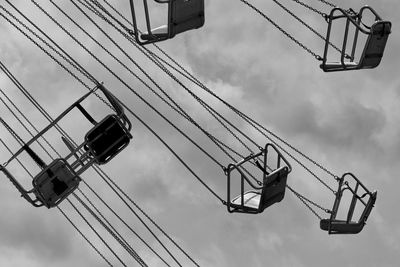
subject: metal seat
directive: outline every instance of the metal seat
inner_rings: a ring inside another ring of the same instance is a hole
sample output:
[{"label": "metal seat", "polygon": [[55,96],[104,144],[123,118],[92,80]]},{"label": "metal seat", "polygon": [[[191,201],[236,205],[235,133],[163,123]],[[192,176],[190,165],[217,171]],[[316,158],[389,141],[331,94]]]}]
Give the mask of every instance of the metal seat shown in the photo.
[{"label": "metal seat", "polygon": [[[252,213],[254,214],[263,212],[267,208],[272,205],[279,202],[284,198],[286,186],[287,177],[291,170],[291,166],[286,160],[281,153],[277,150],[275,146],[271,144],[267,144],[261,152],[252,155],[235,164],[229,164],[226,170],[228,179],[227,207],[229,212]],[[245,169],[244,164],[252,161],[262,173],[262,184],[256,185],[251,181],[249,172]],[[241,179],[241,190],[239,195],[231,200],[230,198],[231,190],[231,177],[233,172],[239,172]],[[273,148],[277,154],[276,168],[271,171],[268,170],[270,166],[267,166],[268,159],[267,159],[269,147]],[[244,185],[245,181],[253,190],[244,191]],[[258,160],[261,156],[262,158],[263,166]],[[284,165],[280,166],[283,160]]]},{"label": "metal seat", "polygon": [[[100,84],[83,96],[69,107],[40,132],[27,142],[15,153],[11,157],[4,166],[0,166],[0,170],[7,176],[24,198],[35,207],[45,206],[51,208],[56,206],[77,188],[81,179],[79,175],[95,163],[98,164],[103,164],[108,162],[126,147],[132,137],[130,133],[131,125],[122,108],[118,101],[103,85]],[[48,165],[29,147],[40,138],[48,131],[54,127],[74,108],[79,109],[86,119],[95,126],[85,135],[84,141],[79,145],[74,145],[72,141],[63,136],[62,139],[71,152],[63,158],[55,159]],[[35,176],[32,181],[33,189],[27,191],[6,168],[7,164],[18,157],[24,150],[41,169],[40,173]],[[110,114],[98,123],[92,117],[81,105],[82,101],[95,92],[98,88],[101,90],[109,101],[116,114]],[[3,125],[8,125],[3,121],[0,117]]]},{"label": "metal seat", "polygon": [[168,4],[168,19],[167,24],[151,29],[150,17],[148,9],[147,0],[143,0],[146,21],[147,31],[146,31],[139,35],[139,31],[137,27],[136,17],[133,0],[130,0],[134,29],[135,40],[142,45],[150,43],[157,42],[172,38],[177,34],[190,30],[199,28],[204,25],[204,0],[155,0],[156,2],[161,3]]},{"label": "metal seat", "polygon": [[[367,219],[371,212],[376,200],[377,192],[370,192],[352,173],[345,173],[339,181],[339,185],[332,211],[329,219],[322,219],[320,222],[320,228],[330,234],[356,234],[361,232],[366,223]],[[338,212],[341,205],[342,198],[344,192],[348,192],[352,195],[347,214],[347,219],[337,219]],[[360,216],[357,220],[352,220],[357,202],[364,206],[363,210]],[[350,186],[351,182],[355,182],[355,186]],[[363,190],[360,194],[359,190]]]},{"label": "metal seat", "polygon": [[[21,196],[34,206],[37,207],[45,206],[49,208],[55,207],[71,194],[79,185],[81,179],[79,176],[68,163],[65,159],[56,159],[46,167],[41,159],[27,146],[23,147],[30,156],[34,153],[33,159],[43,167],[42,171],[33,178],[32,182],[33,188],[29,191],[25,189],[11,173],[4,166],[0,165],[0,169],[13,184],[21,194]],[[39,158],[40,162],[37,162]]]},{"label": "metal seat", "polygon": [[115,156],[129,144],[131,136],[118,117],[114,115],[109,115],[100,122],[86,134],[85,139],[86,146],[85,147],[95,159],[96,164],[104,164],[111,160]]},{"label": "metal seat", "polygon": [[34,189],[34,193],[47,208],[55,207],[63,200],[75,190],[78,186],[81,179],[64,159],[55,159],[51,164],[41,171],[38,175],[33,178],[32,184]]},{"label": "metal seat", "polygon": [[[324,55],[320,66],[325,72],[351,70],[374,68],[380,64],[382,58],[389,34],[391,33],[391,22],[382,20],[380,16],[369,6],[363,6],[357,14],[353,11],[344,10],[337,7],[333,9],[327,19],[328,23],[328,27],[325,45]],[[328,61],[328,50],[330,46],[330,41],[331,29],[333,21],[343,18],[346,19],[345,29],[340,59],[339,61]],[[360,33],[368,35],[362,52],[358,61],[355,60],[355,56],[358,39]],[[375,14],[375,22],[370,26],[366,26],[362,21],[362,17],[365,10],[370,10],[374,16]],[[346,51],[348,37],[350,25],[355,25],[355,30],[351,53],[348,55]],[[339,12],[339,16],[335,14]]]}]

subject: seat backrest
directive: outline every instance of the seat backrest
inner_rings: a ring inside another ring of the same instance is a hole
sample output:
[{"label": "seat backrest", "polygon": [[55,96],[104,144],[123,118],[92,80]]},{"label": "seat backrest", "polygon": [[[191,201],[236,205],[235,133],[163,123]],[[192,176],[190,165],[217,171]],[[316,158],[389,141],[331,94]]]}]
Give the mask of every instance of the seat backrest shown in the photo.
[{"label": "seat backrest", "polygon": [[287,180],[287,175],[288,177],[289,170],[287,166],[282,166],[264,177],[263,188],[261,194],[260,204],[259,211],[260,212],[267,208],[275,203],[280,202],[284,198]]},{"label": "seat backrest", "polygon": [[116,115],[112,114],[107,116],[89,131],[85,136],[85,141],[87,149],[88,149],[93,157],[94,157],[97,164],[104,164],[108,162],[128,145],[132,137],[128,130],[124,126]]},{"label": "seat backrest", "polygon": [[[375,203],[377,195],[376,191],[372,193],[351,173],[345,173],[340,179],[333,207],[331,211],[331,215],[329,219],[322,219],[320,222],[320,228],[326,231],[330,234],[357,234],[362,230]],[[349,206],[347,212],[347,218],[336,218],[339,210],[339,206],[347,207],[347,203]],[[357,203],[361,204],[364,207],[362,212],[356,220],[353,220],[354,211]],[[343,205],[342,199],[344,192],[350,192],[352,195],[351,201],[346,201]],[[360,189],[363,192],[359,192]],[[350,184],[355,184],[351,186]]]},{"label": "seat backrest", "polygon": [[77,188],[81,180],[79,176],[75,173],[71,166],[63,159],[56,159],[44,169],[37,175],[33,178],[32,184],[35,190],[34,192],[47,208],[55,207],[56,206],[69,195]]},{"label": "seat backrest", "polygon": [[378,66],[383,56],[384,51],[387,41],[389,35],[391,31],[391,23],[388,21],[376,21],[371,27],[371,32],[368,37],[363,51],[361,55],[359,64],[359,68],[374,68]]},{"label": "seat backrest", "polygon": [[173,0],[169,6],[169,20],[170,34],[169,38],[171,38],[175,35],[182,32],[193,29],[199,28],[204,25],[204,0]]},{"label": "seat backrest", "polygon": [[376,191],[371,194],[369,199],[363,212],[360,218],[359,222],[365,224],[375,204],[377,196],[377,192]]},{"label": "seat backrest", "polygon": [[362,231],[365,225],[369,215],[371,212],[376,200],[377,193],[376,191],[371,194],[363,212],[357,222],[343,220],[339,220],[335,219],[336,215],[337,214],[333,213],[330,219],[322,219],[320,222],[320,228],[323,230],[328,231],[329,234],[356,234]]}]

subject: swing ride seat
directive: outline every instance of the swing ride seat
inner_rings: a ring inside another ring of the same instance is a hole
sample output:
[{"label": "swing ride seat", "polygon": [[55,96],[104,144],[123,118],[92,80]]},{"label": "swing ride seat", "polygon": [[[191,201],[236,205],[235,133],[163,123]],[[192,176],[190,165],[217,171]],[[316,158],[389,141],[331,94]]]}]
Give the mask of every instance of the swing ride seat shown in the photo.
[{"label": "swing ride seat", "polygon": [[242,194],[231,200],[231,207],[236,211],[242,210],[243,212],[256,213],[261,213],[265,209],[275,203],[280,202],[284,198],[287,179],[289,169],[285,166],[275,170],[264,178],[263,184],[261,192],[252,190],[245,192],[242,196]]},{"label": "swing ride seat", "polygon": [[85,147],[95,159],[95,162],[99,164],[104,164],[108,162],[128,145],[132,136],[117,116],[113,114],[107,116],[86,134],[85,139]]},{"label": "swing ride seat", "polygon": [[196,29],[202,27],[204,24],[204,0],[175,0],[163,1],[155,0],[156,2],[161,3],[168,3],[168,24],[157,27],[158,28],[151,29],[150,33],[145,32],[141,35],[141,39],[149,41],[158,40],[156,41],[164,40],[169,38],[173,38],[175,35],[192,29]]},{"label": "swing ride seat", "polygon": [[[21,140],[24,144],[20,149],[11,156],[7,163],[15,159],[23,152],[27,152],[34,162],[41,168],[41,172],[35,176],[32,182],[34,188],[28,191],[11,175],[5,167],[0,169],[10,180],[24,198],[34,206],[39,207],[44,205],[49,208],[57,206],[60,202],[75,190],[80,181],[79,175],[95,163],[99,164],[103,164],[109,161],[128,145],[132,137],[130,133],[132,125],[124,113],[123,108],[117,99],[101,84],[97,84],[95,88],[92,89],[71,105],[41,131],[25,143]],[[85,135],[84,141],[80,144],[76,145],[70,140],[63,136],[61,138],[71,152],[63,158],[57,159],[48,165],[29,147],[56,125],[74,108],[77,108],[94,127]],[[110,107],[117,113],[108,115],[98,123],[94,119],[85,109],[80,103],[99,88],[109,101]],[[34,193],[37,199],[32,199],[29,194]],[[1,122],[8,128],[11,128],[0,118]],[[75,161],[69,163],[70,158],[75,157]]]},{"label": "swing ride seat", "polygon": [[34,178],[32,182],[35,194],[47,208],[57,207],[56,206],[73,192],[78,186],[81,179],[64,159],[56,159],[49,165],[38,174]]},{"label": "swing ride seat", "polygon": [[[255,214],[263,212],[268,207],[280,201],[284,198],[286,186],[287,177],[291,170],[291,166],[273,144],[268,143],[262,151],[256,154],[252,154],[235,164],[229,164],[226,169],[227,179],[227,208],[230,213],[234,212]],[[246,162],[255,161],[255,165],[262,173],[262,183],[258,182],[258,186],[252,183],[248,176],[249,174],[243,166]],[[231,188],[231,177],[233,171],[237,171],[240,176],[241,187],[240,194],[236,197],[230,200]],[[269,172],[267,170],[268,148],[270,147],[277,153],[277,167]],[[245,192],[244,187],[245,181],[252,189]],[[259,164],[258,157],[263,157],[263,165]],[[280,166],[283,161],[284,165]]]},{"label": "swing ride seat", "polygon": [[[380,63],[382,58],[389,34],[391,33],[391,22],[381,20],[380,18],[372,8],[365,6],[360,11],[359,15],[366,9],[371,10],[376,17],[375,22],[369,27],[367,27],[368,31],[362,29],[360,25],[361,21],[353,20],[358,16],[351,16],[341,9],[336,8],[331,12],[325,46],[325,50],[322,64],[320,66],[325,72],[362,69],[369,69],[377,67]],[[348,25],[346,25],[345,35],[341,52],[341,60],[336,62],[327,62],[327,51],[330,44],[329,39],[331,24],[334,19],[343,17],[346,17],[349,25],[350,21],[356,28],[353,44],[352,53],[350,60],[346,61],[346,53],[345,49],[347,41],[348,31]],[[354,55],[357,43],[358,35],[359,31],[368,35],[363,51],[360,56],[358,62],[354,61]],[[334,10],[339,10],[346,15],[334,17],[333,14]]]},{"label": "swing ride seat", "polygon": [[[367,190],[361,183],[358,179],[353,176],[353,175],[349,173],[344,175],[341,179],[339,183],[339,188],[336,194],[335,202],[329,219],[322,219],[320,222],[320,228],[325,231],[328,231],[329,234],[356,234],[362,231],[376,201],[377,194],[376,190],[372,193]],[[348,211],[346,220],[336,219],[339,207],[344,190],[348,190],[353,194],[350,206]],[[357,201],[362,203],[365,207],[357,222],[352,220],[354,211]],[[343,189],[343,181],[345,176],[350,176],[354,178],[356,182],[355,189],[350,188],[348,183],[344,183],[345,187]],[[356,193],[360,187],[366,190],[364,194],[360,196]],[[367,204],[362,199],[367,196],[369,197]]]}]

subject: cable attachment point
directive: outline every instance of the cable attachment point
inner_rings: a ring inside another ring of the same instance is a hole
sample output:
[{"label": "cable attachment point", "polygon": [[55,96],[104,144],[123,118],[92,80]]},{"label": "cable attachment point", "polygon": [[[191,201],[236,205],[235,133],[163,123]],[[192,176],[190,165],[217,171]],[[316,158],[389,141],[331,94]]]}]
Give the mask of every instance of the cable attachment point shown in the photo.
[{"label": "cable attachment point", "polygon": [[323,61],[323,58],[321,56],[317,55],[315,55],[315,58],[319,61]]},{"label": "cable attachment point", "polygon": [[360,17],[361,20],[361,15],[355,11],[351,8],[350,8],[346,11],[350,16],[359,17]]},{"label": "cable attachment point", "polygon": [[323,12],[322,16],[325,20],[328,24],[329,22],[330,16],[328,14],[324,13]]}]

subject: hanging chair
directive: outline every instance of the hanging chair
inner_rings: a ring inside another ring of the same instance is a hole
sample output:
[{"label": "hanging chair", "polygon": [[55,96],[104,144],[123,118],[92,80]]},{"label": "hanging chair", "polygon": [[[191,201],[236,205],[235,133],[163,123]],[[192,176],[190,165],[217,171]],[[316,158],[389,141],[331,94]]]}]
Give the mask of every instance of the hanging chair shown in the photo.
[{"label": "hanging chair", "polygon": [[[277,149],[274,145],[269,143],[265,147],[262,151],[256,154],[252,154],[236,164],[229,164],[226,169],[227,179],[227,208],[230,213],[234,212],[255,214],[263,212],[268,207],[280,201],[284,198],[287,178],[287,176],[291,171],[291,167],[289,163]],[[246,170],[244,166],[249,163],[254,164],[260,173],[261,171],[262,183],[255,185],[251,180],[251,174]],[[240,194],[231,200],[231,179],[234,172],[240,175],[240,184],[241,182]],[[268,149],[271,148],[277,153],[276,166],[273,170],[267,165],[268,159]],[[253,189],[251,190],[245,191],[245,183],[249,185]]]},{"label": "hanging chair", "polygon": [[137,21],[134,6],[134,1],[130,0],[131,11],[132,15],[134,29],[133,33],[137,42],[142,45],[161,41],[172,38],[177,34],[193,29],[201,28],[204,24],[204,0],[154,0],[155,2],[168,5],[168,20],[166,24],[155,28],[151,28],[151,21],[148,7],[147,0],[143,0],[143,1],[147,31],[140,34],[137,25]]},{"label": "hanging chair", "polygon": [[[320,67],[326,72],[350,70],[374,68],[380,64],[384,51],[388,37],[391,32],[391,22],[382,20],[375,10],[368,6],[363,6],[358,13],[352,11],[344,10],[338,7],[333,8],[327,18],[328,26],[325,44],[324,55]],[[332,23],[341,19],[346,19],[343,41],[340,58],[338,61],[328,61],[328,52],[330,45]],[[355,55],[359,37],[360,34],[365,34],[367,38],[362,52],[358,60],[355,59]],[[370,11],[375,16],[375,20],[373,24],[369,26],[365,25],[362,20],[365,11]],[[355,27],[354,37],[352,42],[350,56],[346,51],[350,27],[351,25]]]},{"label": "hanging chair", "polygon": [[[94,164],[103,164],[108,162],[126,147],[132,137],[130,133],[131,128],[131,124],[124,113],[122,107],[114,96],[100,83],[97,87],[90,91],[73,104],[62,113],[45,128],[20,148],[7,162],[7,164],[0,166],[0,170],[6,175],[25,199],[36,207],[45,206],[49,208],[55,207],[60,203],[77,188],[81,180],[80,175],[88,168]],[[75,107],[82,112],[82,113],[94,126],[86,135],[83,143],[75,147],[67,138],[62,136],[62,140],[66,144],[70,151],[67,157],[55,159],[48,165],[29,147],[53,127]],[[5,167],[8,163],[19,156],[24,150],[41,169],[41,172],[34,177],[32,183],[34,189],[27,191]],[[109,101],[116,114],[107,115],[101,122],[97,123],[89,113],[81,106],[81,102],[98,89],[100,89]],[[75,157],[75,161],[69,162],[72,157]],[[6,125],[3,119],[2,124]],[[34,198],[29,195],[33,194]]]},{"label": "hanging chair", "polygon": [[[370,192],[352,173],[346,173],[340,178],[337,192],[330,218],[328,219],[322,219],[320,222],[320,228],[330,234],[358,234],[363,228],[371,211],[374,206],[378,192]],[[362,211],[359,217],[355,221],[353,218],[357,203],[362,206]],[[345,206],[347,216],[345,218],[337,219],[339,208]],[[347,203],[343,203],[342,197],[347,193],[350,195],[351,199],[347,210]]]}]

